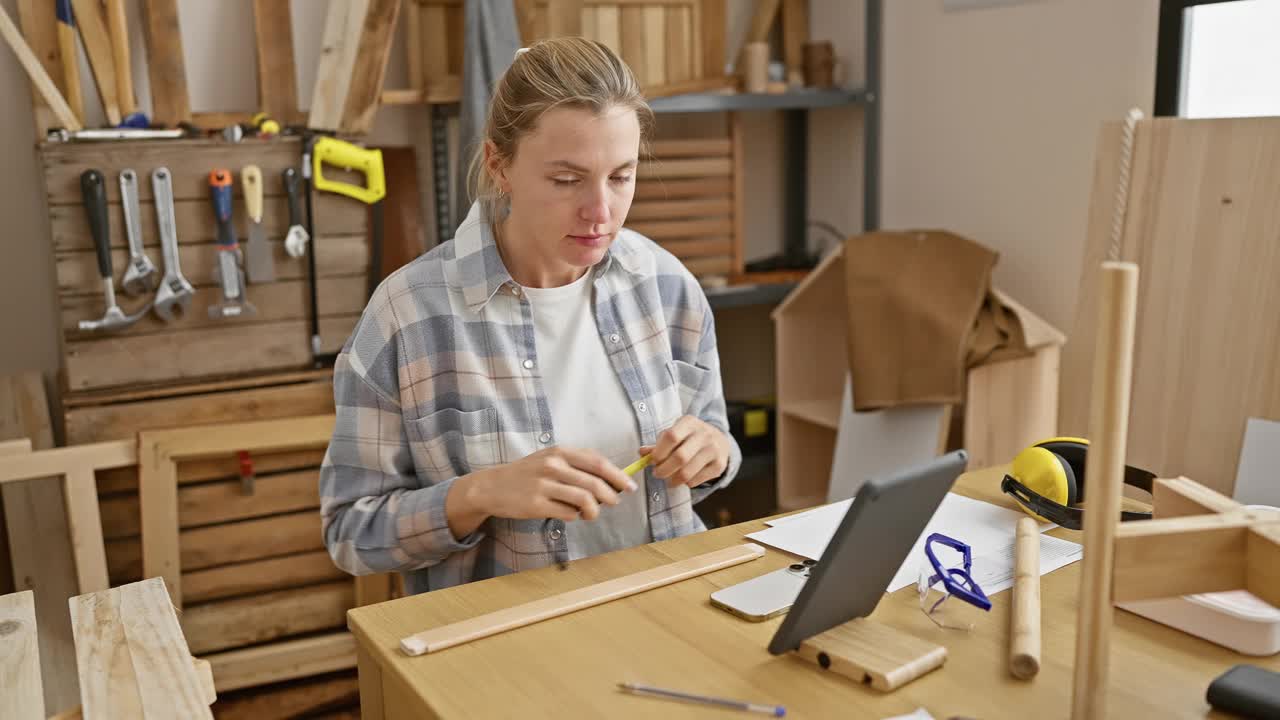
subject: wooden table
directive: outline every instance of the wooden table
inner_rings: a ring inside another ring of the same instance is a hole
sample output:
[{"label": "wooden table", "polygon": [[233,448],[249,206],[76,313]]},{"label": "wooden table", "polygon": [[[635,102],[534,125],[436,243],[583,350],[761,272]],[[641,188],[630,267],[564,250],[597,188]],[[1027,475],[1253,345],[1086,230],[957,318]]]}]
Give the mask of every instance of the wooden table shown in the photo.
[{"label": "wooden table", "polygon": [[[924,707],[936,718],[1062,718],[1069,717],[1080,562],[1042,577],[1042,670],[1031,682],[1016,681],[1008,673],[1008,630],[1011,590],[994,595],[991,613],[973,612],[978,625],[970,632],[940,629],[921,612],[913,587],[885,596],[872,617],[949,649],[946,665],[894,692],[883,695],[790,655],[772,656],[766,648],[782,618],[752,624],[709,605],[709,593],[794,562],[793,556],[770,548],[762,559],[428,655],[408,658],[397,646],[402,636],[742,542],[745,534],[766,527],[758,520],[571,563],[569,569],[545,568],[350,610],[349,626],[358,640],[361,701],[365,720],[434,717],[730,717],[731,711],[624,694],[615,687],[620,680],[786,706],[789,717],[891,717]],[[1203,698],[1211,680],[1236,663],[1252,663],[1280,672],[1280,656],[1252,659],[1124,611],[1115,610],[1108,716],[1116,718],[1216,717]],[[957,481],[955,492],[1012,507],[998,489],[1001,468],[968,473]],[[1079,532],[1056,529],[1050,534],[1079,541]]]}]

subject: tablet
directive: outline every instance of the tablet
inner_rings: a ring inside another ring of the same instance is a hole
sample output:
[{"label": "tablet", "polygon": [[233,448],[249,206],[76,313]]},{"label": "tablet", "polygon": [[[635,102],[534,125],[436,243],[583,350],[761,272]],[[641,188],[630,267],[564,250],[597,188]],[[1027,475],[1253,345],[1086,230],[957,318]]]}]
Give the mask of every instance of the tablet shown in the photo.
[{"label": "tablet", "polygon": [[860,489],[769,645],[770,654],[779,654],[797,649],[804,640],[855,618],[870,615],[959,475],[966,469],[968,456],[964,450],[957,450],[923,464],[870,480]]}]

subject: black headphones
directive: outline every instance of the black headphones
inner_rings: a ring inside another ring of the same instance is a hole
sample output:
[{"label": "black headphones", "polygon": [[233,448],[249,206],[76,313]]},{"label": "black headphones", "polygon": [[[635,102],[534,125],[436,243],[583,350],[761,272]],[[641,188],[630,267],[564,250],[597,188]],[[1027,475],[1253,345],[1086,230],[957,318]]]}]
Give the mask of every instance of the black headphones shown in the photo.
[{"label": "black headphones", "polygon": [[[1076,506],[1085,499],[1085,467],[1089,441],[1081,438],[1058,437],[1037,443],[1019,453],[1001,484],[1002,491],[1012,496],[1029,515],[1070,529],[1081,530],[1084,510]],[[1151,494],[1155,474],[1126,464],[1123,482]],[[1152,513],[1121,511],[1121,521],[1150,520]]]}]

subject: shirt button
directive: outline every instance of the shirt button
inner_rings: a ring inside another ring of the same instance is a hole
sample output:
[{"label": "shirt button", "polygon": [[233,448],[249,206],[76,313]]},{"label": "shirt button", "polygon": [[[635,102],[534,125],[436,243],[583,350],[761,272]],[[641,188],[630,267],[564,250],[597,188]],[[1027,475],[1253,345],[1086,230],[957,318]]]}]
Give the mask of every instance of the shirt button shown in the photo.
[{"label": "shirt button", "polygon": [[511,288],[511,293],[518,298],[521,294],[521,290],[518,286],[512,285]]},{"label": "shirt button", "polygon": [[543,432],[539,437],[539,441],[545,444],[550,442],[551,438],[551,434],[547,432]]},{"label": "shirt button", "polygon": [[615,344],[620,342],[620,335],[616,333],[612,333],[609,337],[610,342]]},{"label": "shirt button", "polygon": [[533,369],[535,363],[530,359],[525,359],[522,364],[525,369]]},{"label": "shirt button", "polygon": [[552,540],[558,540],[562,536],[562,532],[559,528],[555,528],[550,531],[549,536]]},{"label": "shirt button", "polygon": [[647,412],[647,404],[642,401],[637,404],[637,408],[639,412],[643,413]]}]

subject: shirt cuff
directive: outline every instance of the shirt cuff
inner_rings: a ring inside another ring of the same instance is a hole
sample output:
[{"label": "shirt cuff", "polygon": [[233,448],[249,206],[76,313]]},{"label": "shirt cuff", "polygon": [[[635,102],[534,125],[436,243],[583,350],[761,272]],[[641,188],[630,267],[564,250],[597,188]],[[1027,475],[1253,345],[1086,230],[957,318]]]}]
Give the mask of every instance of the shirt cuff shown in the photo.
[{"label": "shirt cuff", "polygon": [[452,486],[459,479],[455,477],[435,485],[410,491],[404,495],[399,515],[399,534],[404,552],[423,560],[434,561],[448,555],[474,548],[486,535],[480,528],[460,539],[455,539],[448,525],[445,507],[445,500]]}]

